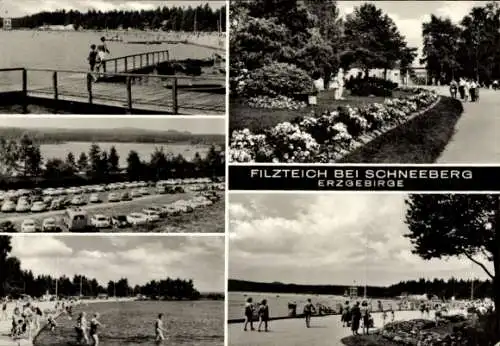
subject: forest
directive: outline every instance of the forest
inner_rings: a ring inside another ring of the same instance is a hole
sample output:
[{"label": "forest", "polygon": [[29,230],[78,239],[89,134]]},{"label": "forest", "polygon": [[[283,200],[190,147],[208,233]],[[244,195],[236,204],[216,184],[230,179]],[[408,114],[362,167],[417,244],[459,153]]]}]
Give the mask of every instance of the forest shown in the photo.
[{"label": "forest", "polygon": [[13,18],[12,25],[13,29],[28,28],[32,29],[48,25],[73,25],[78,30],[104,30],[129,29],[148,30],[215,32],[219,31],[219,20],[221,31],[225,32],[226,24],[226,6],[219,9],[214,9],[207,4],[196,7],[159,7],[153,10],[129,11],[118,10],[102,12],[102,11],[90,10],[86,12],[82,12],[73,10],[46,11],[18,18]]}]

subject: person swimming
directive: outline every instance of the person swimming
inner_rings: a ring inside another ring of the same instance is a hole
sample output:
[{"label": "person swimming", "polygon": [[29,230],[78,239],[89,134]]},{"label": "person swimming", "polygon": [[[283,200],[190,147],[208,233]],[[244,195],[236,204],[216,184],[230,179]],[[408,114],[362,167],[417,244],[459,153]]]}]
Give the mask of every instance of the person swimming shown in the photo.
[{"label": "person swimming", "polygon": [[99,315],[98,313],[95,313],[93,318],[91,319],[90,324],[90,328],[89,332],[90,336],[94,343],[92,344],[95,346],[99,346],[98,327],[103,325],[98,321]]},{"label": "person swimming", "polygon": [[156,343],[160,343],[164,340],[165,340],[164,334],[165,330],[163,326],[163,313],[160,313],[158,316],[157,320],[155,322],[155,341]]}]

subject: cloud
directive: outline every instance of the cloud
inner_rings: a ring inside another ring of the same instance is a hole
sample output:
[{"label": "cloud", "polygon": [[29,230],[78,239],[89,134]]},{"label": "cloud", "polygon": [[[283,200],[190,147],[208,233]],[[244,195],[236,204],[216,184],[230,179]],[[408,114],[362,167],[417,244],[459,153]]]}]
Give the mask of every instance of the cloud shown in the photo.
[{"label": "cloud", "polygon": [[[403,280],[424,277],[446,277],[454,276],[469,278],[473,275],[484,277],[481,270],[472,266],[468,260],[458,259],[425,261],[411,253],[411,243],[403,235],[408,232],[404,220],[405,208],[404,195],[384,194],[324,194],[273,194],[270,200],[265,194],[252,194],[247,196],[231,195],[230,204],[239,205],[236,210],[247,210],[251,208],[259,208],[262,212],[249,218],[245,212],[230,216],[229,277],[246,280],[328,284],[349,284],[353,281],[365,281],[374,285],[387,285]],[[295,206],[282,212],[282,216],[278,216],[274,210],[279,197],[289,205]]]},{"label": "cloud", "polygon": [[202,291],[223,291],[225,283],[224,266],[224,237],[166,237],[162,236],[154,237],[134,237],[100,236],[89,237],[76,236],[68,237],[36,236],[26,237],[13,237],[13,255],[20,259],[23,268],[31,270],[36,274],[65,275],[71,277],[76,274],[83,274],[89,277],[95,277],[100,283],[105,285],[109,280],[117,280],[123,277],[128,278],[130,285],[141,284],[154,279],[163,279],[167,277],[193,279],[196,287]]}]

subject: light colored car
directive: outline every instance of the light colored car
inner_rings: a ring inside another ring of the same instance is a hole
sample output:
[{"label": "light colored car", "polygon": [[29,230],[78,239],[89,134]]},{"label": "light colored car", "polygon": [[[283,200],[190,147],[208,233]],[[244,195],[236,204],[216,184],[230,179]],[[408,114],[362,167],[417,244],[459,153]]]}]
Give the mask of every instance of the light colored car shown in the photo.
[{"label": "light colored car", "polygon": [[83,197],[84,196],[74,196],[71,201],[71,204],[76,206],[85,205],[86,203]]},{"label": "light colored car", "polygon": [[14,199],[18,197],[17,191],[15,190],[10,190],[6,192],[6,198],[10,199]]},{"label": "light colored car", "polygon": [[26,189],[21,189],[17,191],[17,195],[20,196],[29,196],[31,193],[31,191]]},{"label": "light colored car", "polygon": [[21,225],[21,232],[26,233],[36,232],[37,229],[35,221],[32,219],[27,219],[23,221]]},{"label": "light colored car", "polygon": [[111,227],[111,222],[110,218],[106,216],[101,214],[98,214],[91,217],[90,222],[91,225],[97,228],[107,228]]},{"label": "light colored car", "polygon": [[0,201],[2,201],[6,198],[6,194],[5,191],[0,191]]},{"label": "light colored car", "polygon": [[138,190],[132,190],[130,194],[132,198],[137,198],[142,196],[142,193]]},{"label": "light colored car", "polygon": [[63,188],[57,188],[56,190],[56,194],[57,196],[61,196],[66,194],[66,190]]},{"label": "light colored car", "polygon": [[57,224],[56,223],[56,219],[54,218],[47,218],[43,220],[42,225],[42,232],[53,232],[57,230],[58,228]]},{"label": "light colored car", "polygon": [[148,222],[147,219],[146,215],[145,215],[141,213],[132,213],[128,215],[127,216],[127,222],[132,225],[142,225],[147,223]]},{"label": "light colored car", "polygon": [[90,203],[101,203],[102,201],[100,197],[99,198],[99,194],[95,193],[94,193],[90,195],[89,200]]},{"label": "light colored car", "polygon": [[98,192],[102,192],[106,191],[106,190],[105,186],[101,185],[97,185],[99,186],[96,186],[95,191]]},{"label": "light colored car", "polygon": [[1,211],[4,212],[14,212],[16,209],[16,203],[13,201],[9,199],[5,199],[2,205]]},{"label": "light colored car", "polygon": [[150,192],[147,188],[143,187],[139,189],[139,193],[144,196],[145,195],[149,195],[150,193]]},{"label": "light colored car", "polygon": [[116,193],[110,193],[108,196],[108,202],[119,202],[121,200],[120,196]]},{"label": "light colored car", "polygon": [[146,217],[148,222],[156,222],[160,220],[161,219],[160,214],[156,210],[148,208],[144,209],[143,208],[142,212]]},{"label": "light colored car", "polygon": [[26,212],[30,211],[31,207],[30,203],[29,202],[26,198],[20,198],[18,201],[16,208],[16,212]]},{"label": "light colored car", "polygon": [[43,198],[43,202],[47,204],[50,204],[54,198],[55,197],[49,196],[44,196]]},{"label": "light colored car", "polygon": [[47,210],[47,205],[44,203],[40,201],[38,201],[33,204],[31,208],[31,212],[42,212],[46,210]]}]

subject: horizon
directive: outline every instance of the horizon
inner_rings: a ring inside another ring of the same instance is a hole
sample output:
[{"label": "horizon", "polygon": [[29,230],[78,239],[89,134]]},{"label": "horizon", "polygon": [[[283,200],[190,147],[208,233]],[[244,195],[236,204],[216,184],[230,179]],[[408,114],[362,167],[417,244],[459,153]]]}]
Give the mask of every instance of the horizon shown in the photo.
[{"label": "horizon", "polygon": [[37,0],[5,0],[0,3],[0,10],[1,16],[12,18],[20,18],[45,12],[53,12],[65,10],[68,11],[72,10],[86,13],[92,10],[104,12],[111,12],[115,10],[131,11],[154,10],[160,7],[181,7],[183,8],[203,6],[207,3],[213,10],[217,10],[225,6],[225,1],[213,0],[208,1],[194,0],[189,1],[185,0],[96,0],[89,1],[85,0],[53,0],[49,2],[41,2]]},{"label": "horizon", "polygon": [[[122,129],[134,129],[153,132],[166,132],[171,131],[188,132],[194,135],[225,135],[225,118],[171,118],[167,117],[157,118],[128,118],[107,116],[99,117],[89,117],[85,118],[70,116],[45,116],[41,117],[35,116],[18,116],[0,115],[0,128],[16,128],[40,131],[53,129],[78,130],[106,130],[110,131]],[[121,125],[116,127],[117,120]]]}]

